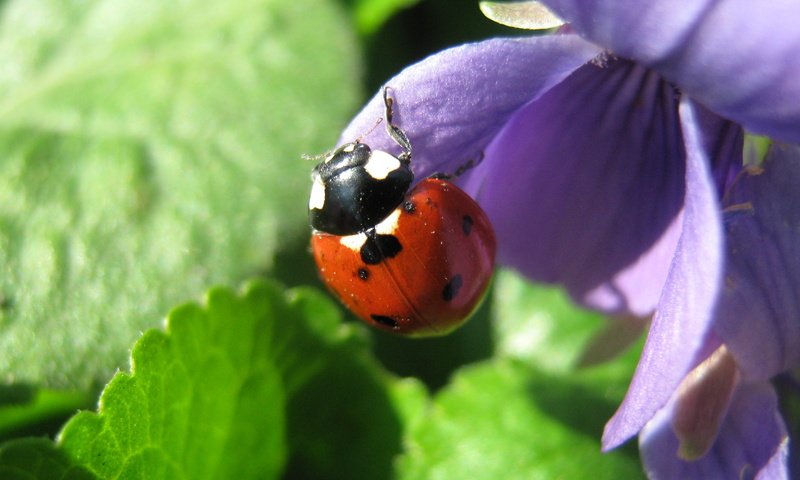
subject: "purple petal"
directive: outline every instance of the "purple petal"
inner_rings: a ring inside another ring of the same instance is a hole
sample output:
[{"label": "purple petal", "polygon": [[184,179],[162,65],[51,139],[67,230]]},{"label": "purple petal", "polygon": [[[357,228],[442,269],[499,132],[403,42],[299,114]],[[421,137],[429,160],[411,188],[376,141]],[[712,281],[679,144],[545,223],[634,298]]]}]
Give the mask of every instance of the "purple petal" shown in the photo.
[{"label": "purple petal", "polygon": [[[598,48],[574,35],[511,39],[494,39],[448,49],[407,68],[386,83],[396,101],[394,122],[406,132],[414,148],[413,169],[418,177],[438,172],[452,173],[466,161],[479,159],[488,143],[519,108],[537,98],[601,52]],[[341,137],[343,142],[350,142],[368,132],[383,115],[383,100],[379,91],[345,130]],[[397,148],[380,127],[364,137],[363,141],[373,148],[397,152]]]},{"label": "purple petal", "polygon": [[800,366],[800,296],[797,289],[800,284],[800,182],[800,146],[776,146],[770,150],[760,174],[743,176],[730,192],[726,217],[727,251],[726,280],[715,327],[737,360],[744,376],[757,379],[767,379],[777,374]]},{"label": "purple petal", "polygon": [[740,123],[753,131],[789,141],[800,141],[800,37],[800,3],[795,0],[772,0],[765,2],[754,2],[750,0],[709,0],[677,3],[671,0],[543,0],[556,13],[569,22],[576,32],[621,56],[635,60],[653,68],[680,87],[683,91],[717,113]]},{"label": "purple petal", "polygon": [[686,189],[682,215],[682,231],[640,361],[626,397],[619,409],[606,426],[603,438],[604,449],[614,448],[638,432],[669,399],[685,375],[695,365],[706,338],[721,280],[723,242],[721,221],[715,186],[708,168],[708,159],[694,109],[689,101],[683,100],[680,110],[686,149]]},{"label": "purple petal", "polygon": [[682,479],[689,480],[754,478],[773,479],[789,478],[787,465],[788,449],[788,438],[783,420],[778,410],[776,393],[768,383],[742,384],[737,390],[731,402],[728,413],[713,447],[704,457],[692,462],[680,460],[677,456],[679,445],[671,426],[671,407],[663,408],[643,430],[640,439],[640,448],[642,460],[649,477],[653,479]]},{"label": "purple petal", "polygon": [[655,309],[682,226],[679,214],[684,201],[685,161],[674,90],[653,73],[626,61],[614,61],[603,67],[589,64],[518,113],[487,149],[484,162],[474,171],[466,187],[477,198],[493,222],[499,241],[499,261],[512,266],[534,280],[564,284],[575,298],[589,306],[611,312],[647,316]]},{"label": "purple petal", "polygon": [[740,125],[723,119],[700,105],[693,102],[698,127],[702,134],[703,147],[709,158],[711,166],[711,171],[717,190],[718,198],[722,199],[724,195],[743,169],[744,133]]}]

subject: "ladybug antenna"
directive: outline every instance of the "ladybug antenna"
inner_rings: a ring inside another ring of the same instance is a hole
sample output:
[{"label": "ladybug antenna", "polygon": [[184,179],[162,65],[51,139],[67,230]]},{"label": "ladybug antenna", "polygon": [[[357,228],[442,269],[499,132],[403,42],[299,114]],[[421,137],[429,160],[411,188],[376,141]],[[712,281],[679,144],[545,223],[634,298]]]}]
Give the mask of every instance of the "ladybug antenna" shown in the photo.
[{"label": "ladybug antenna", "polygon": [[405,132],[392,122],[393,115],[392,108],[395,100],[389,96],[389,87],[385,86],[383,90],[383,96],[385,107],[384,117],[386,121],[386,130],[389,135],[403,150],[403,152],[399,158],[404,161],[410,161],[412,151],[410,142]]},{"label": "ladybug antenna", "polygon": [[318,154],[307,154],[305,153],[301,154],[301,158],[305,161],[314,161],[318,162],[322,160],[328,156],[331,152],[329,150],[329,152]]},{"label": "ladybug antenna", "polygon": [[[330,150],[326,152],[319,154],[301,154],[301,159],[308,161],[316,161],[318,162],[331,156],[331,154],[336,150]],[[382,118],[379,118],[370,129],[355,139],[353,143],[362,143],[363,138],[372,133],[383,120]]]},{"label": "ladybug antenna", "polygon": [[370,129],[355,139],[354,143],[362,143],[362,139],[372,133],[383,120],[382,118],[378,118],[376,122],[375,122]]}]

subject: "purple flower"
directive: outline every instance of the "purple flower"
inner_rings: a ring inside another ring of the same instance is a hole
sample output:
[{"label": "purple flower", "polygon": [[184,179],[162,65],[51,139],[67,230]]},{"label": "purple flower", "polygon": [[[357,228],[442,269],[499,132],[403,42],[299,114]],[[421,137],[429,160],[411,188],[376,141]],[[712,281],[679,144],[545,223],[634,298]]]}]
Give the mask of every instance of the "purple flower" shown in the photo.
[{"label": "purple flower", "polygon": [[[640,437],[643,460],[649,470],[665,478],[787,478],[788,437],[777,407],[776,393],[767,380],[779,373],[800,366],[800,187],[800,146],[774,146],[763,164],[744,173],[726,193],[724,221],[726,237],[725,281],[712,320],[712,334],[708,336],[706,350],[717,348],[693,373],[701,375],[695,378],[690,374],[667,405],[647,424]],[[692,462],[677,461],[661,453],[679,451],[686,457],[695,457],[694,448],[704,455]],[[709,394],[695,396],[690,389]],[[714,408],[713,402],[721,401],[721,408]],[[702,416],[687,417],[703,412]]]},{"label": "purple flower", "polygon": [[[498,235],[499,261],[538,281],[562,284],[580,303],[609,313],[653,318],[640,363],[623,404],[605,428],[604,449],[614,448],[647,427],[640,437],[644,464],[653,477],[711,478],[732,472],[778,476],[786,474],[786,434],[768,378],[800,364],[800,317],[796,286],[800,280],[800,214],[800,197],[781,178],[798,178],[800,152],[795,146],[774,150],[759,176],[743,170],[743,128],[784,141],[800,142],[800,28],[800,2],[777,0],[756,7],[742,0],[697,1],[686,5],[664,0],[546,1],[577,33],[515,39],[496,39],[449,49],[411,66],[387,82],[397,102],[396,119],[414,143],[413,169],[418,178],[436,172],[452,172],[469,161],[479,164],[458,180],[489,214]],[[377,94],[342,134],[347,142],[364,134],[381,115],[382,99]],[[386,136],[374,131],[362,140],[375,148],[393,150]],[[696,415],[702,408],[713,413],[707,420]]]}]

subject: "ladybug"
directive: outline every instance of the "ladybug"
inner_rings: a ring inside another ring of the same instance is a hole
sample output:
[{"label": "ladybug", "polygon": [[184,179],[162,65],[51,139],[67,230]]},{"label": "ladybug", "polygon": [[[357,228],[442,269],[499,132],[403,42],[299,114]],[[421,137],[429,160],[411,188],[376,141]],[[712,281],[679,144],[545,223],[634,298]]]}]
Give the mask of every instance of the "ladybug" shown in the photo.
[{"label": "ladybug", "polygon": [[410,167],[412,151],[410,142],[404,131],[392,123],[392,99],[384,87],[384,117],[387,134],[403,149],[399,156],[371,148],[359,140],[343,145],[328,155],[312,171],[312,188],[309,200],[309,216],[312,229],[311,248],[322,280],[341,302],[366,323],[393,333],[414,336],[430,336],[446,334],[462,324],[476,309],[487,290],[493,272],[496,244],[494,232],[486,215],[476,202],[442,175],[427,177],[412,187],[414,177]]}]

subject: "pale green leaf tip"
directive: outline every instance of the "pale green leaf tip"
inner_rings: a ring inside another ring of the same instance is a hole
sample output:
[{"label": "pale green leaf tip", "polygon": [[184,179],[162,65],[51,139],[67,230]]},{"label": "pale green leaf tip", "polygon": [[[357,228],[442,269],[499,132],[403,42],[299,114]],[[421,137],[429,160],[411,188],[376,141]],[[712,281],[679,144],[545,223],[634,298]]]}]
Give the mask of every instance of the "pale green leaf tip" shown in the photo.
[{"label": "pale green leaf tip", "polygon": [[772,143],[769,137],[750,133],[746,133],[744,141],[745,163],[746,165],[757,166],[761,166],[764,161]]},{"label": "pale green leaf tip", "polygon": [[501,2],[495,1],[480,1],[479,6],[481,11],[486,17],[495,22],[503,25],[515,28],[531,30],[545,30],[560,27],[566,23],[538,1],[529,1],[524,1]]}]

